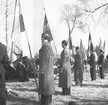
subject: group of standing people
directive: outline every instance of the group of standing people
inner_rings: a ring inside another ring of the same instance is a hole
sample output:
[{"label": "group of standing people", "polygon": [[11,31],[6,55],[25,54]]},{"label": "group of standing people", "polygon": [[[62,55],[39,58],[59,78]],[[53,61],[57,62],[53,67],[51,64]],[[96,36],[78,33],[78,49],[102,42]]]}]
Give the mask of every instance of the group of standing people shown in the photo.
[{"label": "group of standing people", "polygon": [[[47,34],[43,33],[41,37],[42,41],[42,46],[40,50],[39,51],[39,62],[38,60],[39,66],[39,89],[38,91],[41,96],[40,105],[51,105],[52,100],[52,96],[55,92],[54,83],[54,68],[53,70],[54,62],[54,55],[53,50],[50,43],[50,36]],[[61,44],[63,49],[63,50],[61,53],[59,65],[59,87],[63,88],[62,89],[62,94],[65,95],[69,95],[71,92],[71,84],[72,80],[71,73],[72,69],[71,64],[71,57],[72,57],[70,52],[67,47],[69,41],[63,40]],[[6,105],[6,92],[5,85],[5,71],[2,65],[2,62],[8,62],[8,58],[6,48],[3,44],[0,43],[0,55],[1,53],[0,60],[0,105]],[[76,51],[74,55],[74,64],[73,68],[74,72],[74,77],[75,85],[78,86],[82,86],[83,76],[83,61],[81,53],[78,46],[75,47]],[[89,61],[90,65],[90,68],[91,80],[96,80],[96,66],[94,50],[93,52],[92,50]],[[100,73],[101,80],[102,79],[104,79],[103,63],[104,59],[104,55],[102,50],[100,50],[100,54],[98,62]]]},{"label": "group of standing people", "polygon": [[[40,67],[39,74],[39,93],[41,96],[41,105],[45,104],[43,105],[50,105],[52,100],[52,95],[53,95],[55,91],[54,86],[54,72],[53,68],[54,62],[54,56],[52,48],[50,42],[49,38],[50,39],[48,34],[43,33],[42,36],[42,47],[39,52],[39,63]],[[63,51],[61,53],[59,64],[59,87],[63,88],[62,89],[62,94],[65,95],[69,95],[71,91],[71,84],[72,80],[71,73],[72,69],[71,64],[71,57],[72,57],[70,52],[67,47],[69,41],[63,40],[61,44],[63,49]],[[83,78],[83,69],[84,61],[81,54],[79,46],[76,46],[75,49],[76,50],[74,56],[74,66],[73,64],[74,77],[75,85],[78,86],[82,86]],[[96,80],[96,59],[94,51],[91,51],[90,53],[89,62],[90,66],[90,70],[91,80]],[[104,72],[103,68],[104,64],[104,53],[101,49],[100,51],[100,55],[98,59],[98,64],[100,76],[101,79],[104,79]]]},{"label": "group of standing people", "polygon": [[[47,34],[43,33],[41,37],[42,39],[42,46],[40,50],[39,51],[39,62],[38,60],[39,64],[39,89],[38,91],[41,96],[41,102],[40,100],[41,104],[39,105],[51,105],[52,100],[52,96],[55,92],[54,83],[54,68],[53,70],[54,62],[54,56],[52,48],[50,42],[50,36]],[[65,95],[69,95],[71,91],[71,84],[72,80],[71,73],[72,69],[71,71],[71,54],[67,47],[68,43],[68,41],[64,40],[63,40],[61,44],[63,49],[63,52],[62,50],[59,64],[59,87],[63,88],[62,89],[62,94]],[[77,45],[76,50],[74,65],[74,70],[75,68],[74,72],[76,73],[74,73],[75,84],[78,85],[82,86],[83,75],[82,72],[82,59],[81,54],[79,50],[79,48]]]},{"label": "group of standing people", "polygon": [[[96,62],[96,58],[94,50],[91,51],[89,62],[90,64],[90,73],[92,82],[94,80],[96,80],[96,70],[99,69],[99,75],[101,79],[104,79],[104,53],[101,49],[100,52],[100,54],[98,59]],[[97,69],[96,67],[97,65]]]}]

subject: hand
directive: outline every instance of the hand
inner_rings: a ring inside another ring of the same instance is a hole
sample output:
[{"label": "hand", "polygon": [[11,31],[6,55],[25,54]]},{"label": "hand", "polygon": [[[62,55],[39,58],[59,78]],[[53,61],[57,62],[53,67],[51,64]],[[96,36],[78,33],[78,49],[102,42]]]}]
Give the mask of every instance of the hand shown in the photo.
[{"label": "hand", "polygon": [[0,81],[2,79],[2,75],[0,73]]},{"label": "hand", "polygon": [[62,72],[60,73],[63,73],[63,69],[59,70]]},{"label": "hand", "polygon": [[39,71],[39,74],[44,74],[44,72],[43,71]]}]

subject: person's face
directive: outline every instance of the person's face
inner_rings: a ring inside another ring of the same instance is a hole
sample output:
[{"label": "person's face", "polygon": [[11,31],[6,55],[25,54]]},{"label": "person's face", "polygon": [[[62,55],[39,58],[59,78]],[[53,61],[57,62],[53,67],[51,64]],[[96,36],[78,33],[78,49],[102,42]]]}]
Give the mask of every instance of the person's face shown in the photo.
[{"label": "person's face", "polygon": [[41,37],[42,43],[44,43],[44,37]]},{"label": "person's face", "polygon": [[62,42],[62,48],[65,48],[65,46]]}]

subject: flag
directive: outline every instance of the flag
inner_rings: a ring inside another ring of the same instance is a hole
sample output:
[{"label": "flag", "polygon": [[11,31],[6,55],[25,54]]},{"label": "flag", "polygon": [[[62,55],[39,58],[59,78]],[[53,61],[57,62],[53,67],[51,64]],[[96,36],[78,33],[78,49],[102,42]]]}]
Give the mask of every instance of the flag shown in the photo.
[{"label": "flag", "polygon": [[102,43],[101,38],[99,44],[99,49],[102,50],[103,50],[102,47]]},{"label": "flag", "polygon": [[89,35],[88,44],[88,57],[90,54],[90,52],[94,50],[94,49],[91,37],[91,33],[89,31]]},{"label": "flag", "polygon": [[19,3],[19,17],[20,29],[21,32],[25,31],[25,27],[24,23],[23,16],[21,12],[20,0]]},{"label": "flag", "polygon": [[20,28],[20,30],[21,32],[25,31],[25,27],[23,17],[21,13],[19,16]]},{"label": "flag", "polygon": [[99,45],[96,45],[96,46],[95,50],[98,57],[99,57],[100,54],[100,50]]},{"label": "flag", "polygon": [[49,24],[47,19],[46,12],[45,15],[44,20],[43,33],[47,33],[50,37],[49,41],[52,41],[53,39],[52,35]]},{"label": "flag", "polygon": [[80,39],[80,51],[82,55],[82,57],[84,60],[86,56],[84,48],[82,43],[82,39]]},{"label": "flag", "polygon": [[105,49],[106,43],[104,39],[103,50],[105,56]]},{"label": "flag", "polygon": [[69,39],[69,49],[72,50],[73,49],[72,42],[72,40],[70,36]]},{"label": "flag", "polygon": [[72,40],[71,36],[69,34],[68,44],[69,50],[73,51],[71,52],[73,57],[74,55],[74,51],[73,47]]},{"label": "flag", "polygon": [[[21,12],[20,0],[16,0],[16,4],[15,7],[16,5],[14,12],[14,19],[12,32],[11,39],[12,40],[11,44],[12,42],[11,46],[10,61],[13,62],[17,59],[17,55],[19,55],[22,51],[23,48],[27,48],[27,52],[26,50],[27,53],[28,51],[27,41],[25,41],[26,37],[25,39],[25,33],[24,35],[20,35],[22,34],[20,33],[25,31],[25,27],[22,13]],[[25,52],[24,50],[23,53],[25,53]]]},{"label": "flag", "polygon": [[103,50],[105,54],[105,49],[106,43],[104,39],[104,41]]}]

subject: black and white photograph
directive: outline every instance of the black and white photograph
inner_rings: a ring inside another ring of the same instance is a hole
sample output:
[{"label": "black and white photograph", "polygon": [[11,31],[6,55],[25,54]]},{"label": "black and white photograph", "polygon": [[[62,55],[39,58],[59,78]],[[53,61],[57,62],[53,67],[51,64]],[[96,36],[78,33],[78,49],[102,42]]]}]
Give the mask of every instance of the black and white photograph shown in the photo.
[{"label": "black and white photograph", "polygon": [[108,0],[0,0],[0,105],[108,105]]}]

